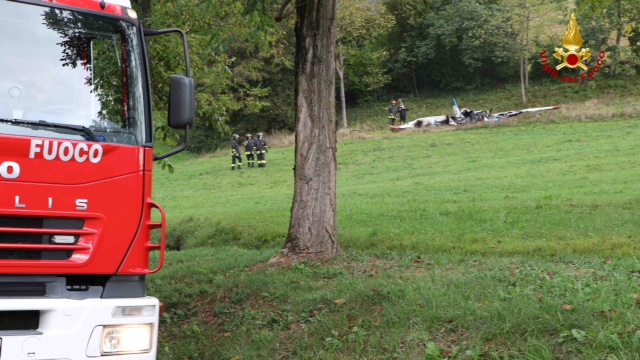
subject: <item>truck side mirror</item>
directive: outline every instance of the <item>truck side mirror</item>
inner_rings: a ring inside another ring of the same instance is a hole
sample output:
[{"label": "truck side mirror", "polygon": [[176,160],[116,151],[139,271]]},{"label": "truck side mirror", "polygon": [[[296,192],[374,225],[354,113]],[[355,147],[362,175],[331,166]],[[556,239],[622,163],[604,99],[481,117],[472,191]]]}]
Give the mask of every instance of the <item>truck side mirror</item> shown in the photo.
[{"label": "truck side mirror", "polygon": [[185,129],[184,145],[165,154],[153,156],[154,161],[161,160],[178,153],[184,150],[188,147],[190,139],[190,127],[194,124],[195,114],[195,86],[194,81],[191,77],[191,66],[186,33],[179,29],[171,28],[173,29],[155,30],[143,29],[145,36],[154,36],[172,33],[178,33],[182,39],[186,69],[186,76],[176,75],[171,76],[169,99],[168,124],[171,129]]},{"label": "truck side mirror", "polygon": [[174,129],[184,129],[189,126],[193,125],[195,117],[195,89],[194,80],[191,78],[179,75],[172,75],[171,79],[169,97],[168,126]]}]

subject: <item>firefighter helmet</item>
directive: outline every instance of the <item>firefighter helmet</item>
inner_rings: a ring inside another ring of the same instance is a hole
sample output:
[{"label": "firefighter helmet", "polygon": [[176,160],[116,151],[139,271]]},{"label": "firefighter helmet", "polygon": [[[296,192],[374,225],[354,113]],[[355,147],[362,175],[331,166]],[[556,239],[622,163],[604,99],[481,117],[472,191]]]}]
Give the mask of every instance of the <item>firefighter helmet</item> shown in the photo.
[{"label": "firefighter helmet", "polygon": [[264,135],[260,132],[258,133],[257,134],[258,137],[262,137]]},{"label": "firefighter helmet", "polygon": [[239,137],[239,135],[237,134],[233,134],[232,136],[234,140],[238,139]]},{"label": "firefighter helmet", "polygon": [[246,136],[245,134],[246,138],[250,138],[253,136],[250,134],[246,134]]}]

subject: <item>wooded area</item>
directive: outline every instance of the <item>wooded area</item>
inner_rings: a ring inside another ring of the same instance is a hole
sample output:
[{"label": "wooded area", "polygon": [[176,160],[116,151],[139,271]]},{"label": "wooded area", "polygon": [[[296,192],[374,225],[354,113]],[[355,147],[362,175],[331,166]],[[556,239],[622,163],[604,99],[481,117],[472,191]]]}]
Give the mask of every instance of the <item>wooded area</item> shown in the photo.
[{"label": "wooded area", "polygon": [[[540,54],[545,50],[552,54],[560,45],[572,11],[576,14],[584,44],[594,55],[603,50],[607,52],[606,65],[599,76],[636,76],[640,66],[640,2],[631,0],[497,0],[339,0],[337,4],[336,99],[340,99],[341,89],[346,104],[387,102],[391,97],[427,96],[432,92],[453,91],[461,89],[488,89],[506,83],[522,83],[524,102],[528,81],[550,81],[540,64]],[[173,1],[134,0],[145,26],[152,28],[179,27],[185,29],[189,37],[197,95],[197,115],[190,152],[207,152],[227,143],[230,129],[239,133],[270,132],[278,130],[293,131],[295,127],[295,57],[294,7],[290,5],[280,12],[281,0]],[[149,43],[153,78],[166,79],[168,73],[180,73],[185,65],[180,63],[180,47],[166,39],[151,39]],[[170,143],[177,134],[168,131],[162,111],[156,115],[158,138]],[[166,109],[167,86],[156,81],[154,91],[156,109]],[[591,68],[599,58],[593,55],[585,64]],[[338,126],[348,126],[348,119],[338,117]],[[577,74],[583,70],[567,69]]]}]

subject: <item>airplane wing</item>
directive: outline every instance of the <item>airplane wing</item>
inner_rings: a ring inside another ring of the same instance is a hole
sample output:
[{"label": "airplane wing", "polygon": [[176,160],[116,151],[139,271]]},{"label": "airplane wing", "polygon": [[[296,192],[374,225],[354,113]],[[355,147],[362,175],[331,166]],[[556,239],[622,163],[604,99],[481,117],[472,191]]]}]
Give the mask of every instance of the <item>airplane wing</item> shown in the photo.
[{"label": "airplane wing", "polygon": [[499,119],[512,117],[525,113],[540,112],[538,111],[552,110],[559,109],[560,108],[559,104],[558,106],[543,107],[535,108],[524,109],[515,111],[510,111],[493,114],[491,114],[492,116],[493,121],[499,121]]},{"label": "airplane wing", "polygon": [[560,108],[559,104],[558,106],[544,107],[534,108],[519,110],[524,113],[532,112],[536,112],[540,111],[549,110],[559,109]]}]

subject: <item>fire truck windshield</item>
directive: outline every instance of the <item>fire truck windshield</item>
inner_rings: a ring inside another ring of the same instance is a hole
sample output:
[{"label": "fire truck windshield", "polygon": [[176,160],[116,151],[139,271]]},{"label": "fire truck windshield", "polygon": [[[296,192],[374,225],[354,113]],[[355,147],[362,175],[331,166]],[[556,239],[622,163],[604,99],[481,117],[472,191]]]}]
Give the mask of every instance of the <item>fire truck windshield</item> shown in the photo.
[{"label": "fire truck windshield", "polygon": [[63,130],[63,126],[51,127],[29,126],[24,125],[47,122],[89,129],[99,141],[132,145],[139,145],[145,142],[145,118],[144,75],[140,38],[134,25],[113,17],[103,17],[84,13],[0,0],[0,47],[2,51],[0,58],[0,118],[17,121],[0,121],[0,133],[22,136],[32,136],[77,139],[79,134]]}]

